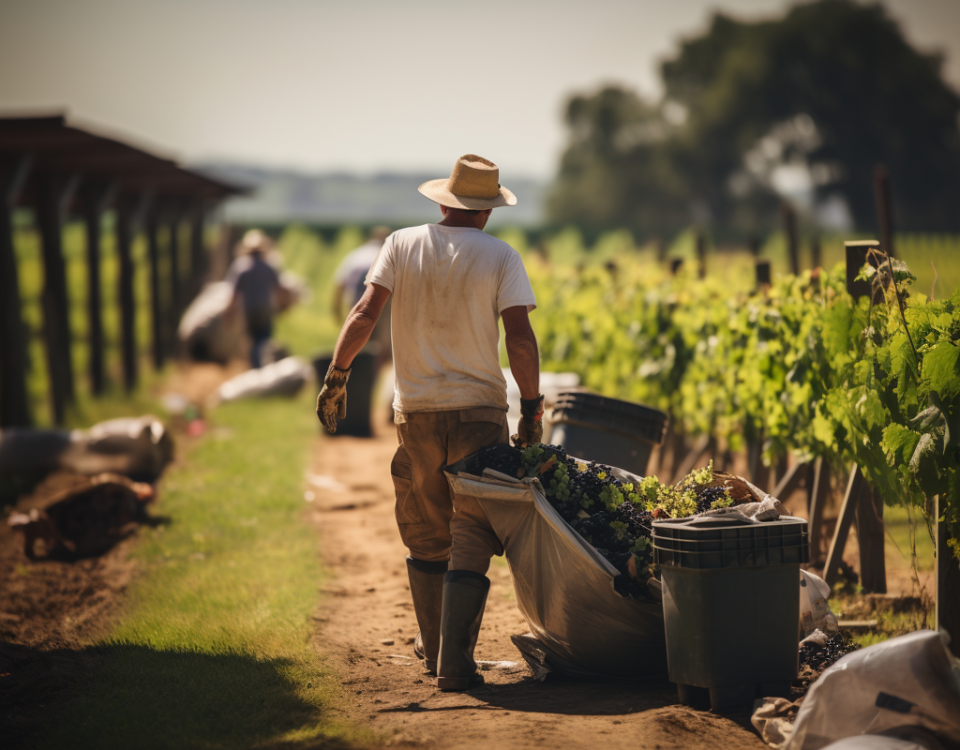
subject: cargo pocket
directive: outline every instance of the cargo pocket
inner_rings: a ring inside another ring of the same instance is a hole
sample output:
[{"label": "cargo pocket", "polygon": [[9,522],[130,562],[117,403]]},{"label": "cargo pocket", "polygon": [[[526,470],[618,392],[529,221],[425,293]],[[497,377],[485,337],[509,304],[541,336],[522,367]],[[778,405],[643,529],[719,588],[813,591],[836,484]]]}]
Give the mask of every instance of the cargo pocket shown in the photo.
[{"label": "cargo pocket", "polygon": [[422,523],[422,518],[416,493],[413,487],[412,476],[412,465],[402,460],[407,457],[402,445],[398,450],[391,464],[391,473],[396,495],[395,513],[397,522],[399,526]]},{"label": "cargo pocket", "polygon": [[480,449],[508,441],[509,433],[506,412],[497,408],[487,407],[478,407],[459,410],[459,419],[460,423],[455,446],[451,453],[458,460],[470,455]]}]

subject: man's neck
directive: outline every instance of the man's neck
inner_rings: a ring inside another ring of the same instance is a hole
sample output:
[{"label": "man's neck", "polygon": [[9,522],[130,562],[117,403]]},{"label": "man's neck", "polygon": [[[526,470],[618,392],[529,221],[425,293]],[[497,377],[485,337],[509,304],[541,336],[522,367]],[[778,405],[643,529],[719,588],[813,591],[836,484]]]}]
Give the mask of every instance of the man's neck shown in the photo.
[{"label": "man's neck", "polygon": [[468,228],[481,229],[481,227],[477,227],[476,222],[455,219],[454,217],[448,216],[437,222],[437,225],[454,228]]}]

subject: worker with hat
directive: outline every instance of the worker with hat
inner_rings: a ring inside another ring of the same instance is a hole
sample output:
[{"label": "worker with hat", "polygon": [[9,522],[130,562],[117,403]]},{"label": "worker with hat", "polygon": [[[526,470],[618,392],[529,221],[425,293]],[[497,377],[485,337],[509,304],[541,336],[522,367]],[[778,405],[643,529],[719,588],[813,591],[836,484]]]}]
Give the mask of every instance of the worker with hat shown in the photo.
[{"label": "worker with hat", "polygon": [[441,207],[442,219],[437,223],[403,229],[390,234],[367,277],[365,293],[347,318],[317,402],[317,415],[331,433],[346,414],[346,388],[352,361],[368,340],[386,302],[392,296],[392,336],[396,383],[394,410],[400,445],[390,466],[396,493],[396,517],[402,539],[410,554],[407,558],[410,589],[420,630],[413,649],[430,673],[437,673],[440,690],[464,690],[484,684],[473,657],[490,583],[486,575],[491,557],[504,551],[477,499],[451,493],[442,468],[485,447],[508,442],[506,384],[499,363],[499,319],[503,320],[506,348],[512,373],[521,390],[521,412],[516,439],[519,445],[541,442],[543,398],[539,393],[539,364],[537,343],[527,315],[537,304],[520,256],[510,245],[483,232],[493,208],[517,204],[513,193],[499,184],[499,169],[493,162],[472,154],[459,157],[449,178],[427,181],[418,191]]},{"label": "worker with hat", "polygon": [[238,256],[229,269],[226,280],[233,285],[233,300],[230,307],[242,305],[248,334],[251,340],[250,359],[251,368],[261,368],[265,348],[273,332],[273,321],[277,308],[277,298],[282,290],[280,277],[277,271],[267,259],[267,255],[272,249],[272,243],[269,237],[260,230],[252,229],[245,234],[238,250]]}]

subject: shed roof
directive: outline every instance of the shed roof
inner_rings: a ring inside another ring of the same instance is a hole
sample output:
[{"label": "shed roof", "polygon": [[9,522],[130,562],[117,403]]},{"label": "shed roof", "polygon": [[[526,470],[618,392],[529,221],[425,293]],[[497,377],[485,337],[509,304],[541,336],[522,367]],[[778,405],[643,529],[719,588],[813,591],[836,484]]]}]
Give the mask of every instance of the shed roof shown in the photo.
[{"label": "shed roof", "polygon": [[249,192],[247,188],[216,180],[180,166],[173,160],[161,157],[120,141],[69,125],[63,115],[37,117],[0,117],[0,160],[13,164],[26,161],[29,165],[31,178],[21,196],[21,203],[31,203],[31,183],[40,175],[78,177],[84,182],[93,182],[123,190],[142,192],[148,191],[159,197],[217,202],[227,196]]}]

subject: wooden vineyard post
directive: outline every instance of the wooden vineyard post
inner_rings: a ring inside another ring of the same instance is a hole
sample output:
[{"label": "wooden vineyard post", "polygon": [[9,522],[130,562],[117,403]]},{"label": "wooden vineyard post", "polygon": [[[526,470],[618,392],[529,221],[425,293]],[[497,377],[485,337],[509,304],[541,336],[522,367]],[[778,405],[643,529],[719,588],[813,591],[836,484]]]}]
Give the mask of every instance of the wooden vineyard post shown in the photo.
[{"label": "wooden vineyard post", "polygon": [[784,472],[778,475],[776,486],[771,494],[782,501],[789,497],[800,485],[804,480],[808,463],[798,463],[791,466]]},{"label": "wooden vineyard post", "polygon": [[[948,544],[949,535],[947,525],[938,521],[937,526],[936,569],[936,622],[938,630],[945,630],[951,637],[949,648],[954,655],[960,657],[960,564]],[[938,519],[944,514],[943,498],[937,496],[936,513]]]},{"label": "wooden vineyard post", "polygon": [[[851,296],[856,300],[862,297],[872,295],[871,282],[864,280],[857,281],[857,277],[861,269],[868,259],[868,252],[872,249],[879,249],[879,242],[875,240],[853,241],[845,242],[846,278],[846,287]],[[882,292],[879,296],[875,295],[874,303],[882,302]],[[872,264],[878,265],[878,260],[872,259]]]},{"label": "wooden vineyard post", "polygon": [[840,565],[850,528],[854,520],[857,506],[866,483],[864,478],[859,468],[855,466],[850,473],[835,532],[830,544],[824,569],[824,579],[831,587],[840,579]]},{"label": "wooden vineyard post", "polygon": [[190,291],[191,297],[195,296],[201,289],[207,269],[207,260],[204,245],[204,209],[201,203],[194,207],[191,219],[190,250],[191,265],[190,272]]},{"label": "wooden vineyard post", "polygon": [[137,219],[137,212],[132,196],[127,195],[120,199],[117,206],[116,243],[119,269],[118,278],[118,296],[121,320],[121,341],[123,374],[125,389],[129,392],[135,388],[138,380],[138,365],[136,331],[136,310],[134,284],[134,268],[132,256],[132,247]]},{"label": "wooden vineyard post", "polygon": [[822,529],[825,506],[830,494],[830,463],[821,456],[815,462],[812,468],[812,478],[809,486],[808,497],[808,520],[810,555],[811,561],[821,561]]},{"label": "wooden vineyard post", "polygon": [[790,270],[793,275],[799,275],[800,271],[796,213],[790,205],[783,205],[782,214],[787,245],[788,258],[790,266]]},{"label": "wooden vineyard post", "polygon": [[21,299],[13,234],[12,209],[30,169],[30,159],[22,158],[7,165],[0,173],[0,317],[0,405],[0,428],[29,426],[32,422],[26,385],[27,358],[27,330],[22,317]]},{"label": "wooden vineyard post", "polygon": [[81,191],[86,237],[88,335],[89,345],[89,372],[91,384],[91,392],[95,395],[101,395],[105,386],[103,321],[102,317],[101,262],[101,229],[103,212],[112,194],[112,188],[99,188],[88,185]]},{"label": "wooden vineyard post", "polygon": [[891,257],[895,256],[893,234],[894,228],[889,186],[889,181],[887,169],[879,164],[874,171],[874,185],[875,199],[880,236],[880,248]]},{"label": "wooden vineyard post", "polygon": [[817,269],[822,268],[822,247],[820,238],[816,235],[811,242],[811,269]]},{"label": "wooden vineyard post", "polygon": [[[853,467],[840,515],[827,558],[827,566],[824,571],[826,581],[832,585],[836,580],[850,526],[856,518],[860,553],[861,583],[864,591],[871,593],[886,593],[884,546],[883,500],[869,484],[858,467]],[[873,294],[870,283],[856,279],[862,266],[868,259],[868,250],[879,246],[877,241],[845,242],[847,288],[854,300]],[[873,264],[877,259],[871,258]]]},{"label": "wooden vineyard post", "polygon": [[769,260],[757,260],[755,263],[756,285],[758,290],[765,288],[770,286],[771,282],[770,264]]},{"label": "wooden vineyard post", "polygon": [[152,338],[152,350],[154,369],[159,372],[162,368],[165,358],[164,304],[161,295],[159,231],[157,211],[149,211],[146,222],[146,230],[150,276],[150,283]]},{"label": "wooden vineyard post", "polygon": [[698,265],[698,278],[702,279],[706,278],[706,239],[703,231],[698,231],[696,235],[696,254]]},{"label": "wooden vineyard post", "polygon": [[44,338],[46,346],[52,414],[54,423],[61,426],[64,422],[66,406],[75,402],[75,391],[66,271],[62,248],[62,216],[77,184],[75,180],[66,181],[49,176],[39,180],[37,214],[41,238],[44,272],[44,283],[41,296],[43,313]]}]

